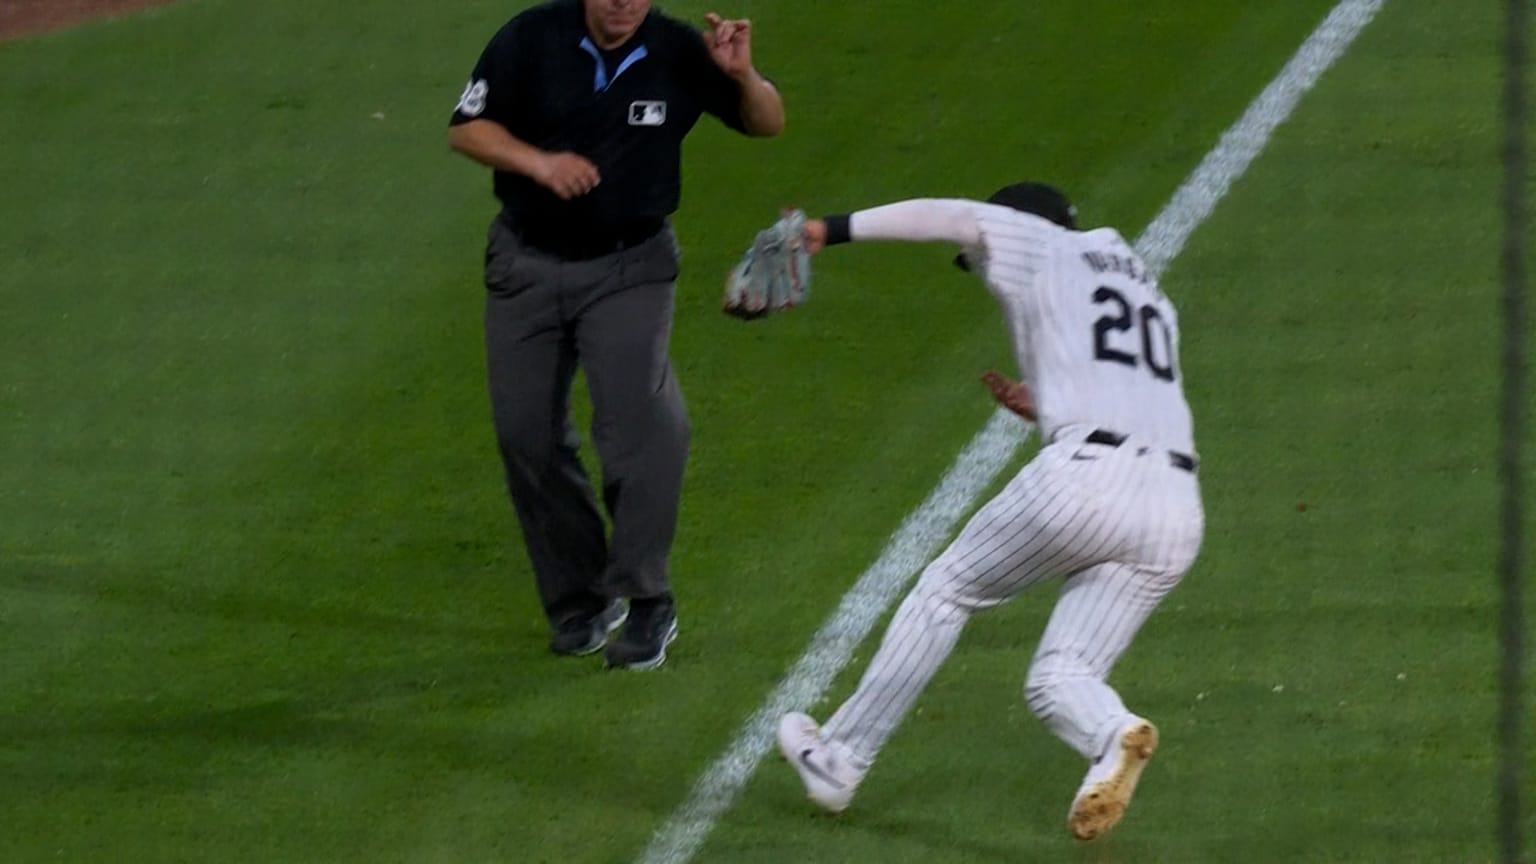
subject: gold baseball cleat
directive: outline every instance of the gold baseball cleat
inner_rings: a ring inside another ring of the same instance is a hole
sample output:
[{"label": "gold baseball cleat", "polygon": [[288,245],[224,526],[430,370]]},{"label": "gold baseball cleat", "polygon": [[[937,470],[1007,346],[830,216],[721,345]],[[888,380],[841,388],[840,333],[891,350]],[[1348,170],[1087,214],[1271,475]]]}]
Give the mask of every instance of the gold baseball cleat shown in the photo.
[{"label": "gold baseball cleat", "polygon": [[1079,840],[1092,840],[1115,826],[1124,816],[1142,771],[1155,751],[1158,743],[1157,728],[1147,720],[1136,718],[1121,729],[1115,746],[1091,767],[1073,803],[1069,817],[1070,832]]}]

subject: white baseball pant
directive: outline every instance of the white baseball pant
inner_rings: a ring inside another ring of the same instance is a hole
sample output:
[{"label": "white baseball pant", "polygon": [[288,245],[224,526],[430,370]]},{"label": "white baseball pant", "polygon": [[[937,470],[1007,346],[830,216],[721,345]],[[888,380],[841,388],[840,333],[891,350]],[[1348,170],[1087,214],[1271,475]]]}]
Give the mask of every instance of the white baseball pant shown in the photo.
[{"label": "white baseball pant", "polygon": [[1144,621],[1193,564],[1203,535],[1204,519],[1196,474],[1171,465],[1168,451],[1132,436],[1117,447],[1084,443],[1089,427],[1063,428],[1003,490],[979,510],[952,544],[925,570],[896,613],[856,691],[821,728],[824,739],[867,768],[952,649],[967,621],[974,612],[999,605],[1052,576],[1067,577],[1028,673],[1024,691],[1028,705],[1051,731],[1089,760],[1097,758],[1120,725],[1132,715],[1105,679]]}]

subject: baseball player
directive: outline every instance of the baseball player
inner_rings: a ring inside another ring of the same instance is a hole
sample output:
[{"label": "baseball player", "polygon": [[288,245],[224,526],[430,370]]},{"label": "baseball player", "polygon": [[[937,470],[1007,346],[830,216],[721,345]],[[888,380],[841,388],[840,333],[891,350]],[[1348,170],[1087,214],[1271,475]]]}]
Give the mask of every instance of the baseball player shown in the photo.
[{"label": "baseball player", "polygon": [[830,812],[844,811],[886,741],[952,649],[969,617],[1056,576],[1064,585],[1028,673],[1023,693],[1033,713],[1090,763],[1069,810],[1069,829],[1078,839],[1091,839],[1118,824],[1159,738],[1154,724],[1129,710],[1105,679],[1144,621],[1195,561],[1204,526],[1190,414],[1177,361],[1178,323],[1174,308],[1131,245],[1113,228],[1078,231],[1075,208],[1061,192],[1045,184],[1023,183],[1002,188],[985,203],[965,200],[911,200],[805,223],[806,248],[813,254],[831,244],[868,240],[948,241],[962,248],[956,264],[982,277],[1006,316],[1023,380],[1015,383],[993,373],[984,377],[999,402],[1037,424],[1044,446],[999,495],[984,505],[950,546],[926,568],[894,617],[856,692],[822,725],[801,712],[784,715],[777,730],[781,752],[798,773],[811,800]]}]

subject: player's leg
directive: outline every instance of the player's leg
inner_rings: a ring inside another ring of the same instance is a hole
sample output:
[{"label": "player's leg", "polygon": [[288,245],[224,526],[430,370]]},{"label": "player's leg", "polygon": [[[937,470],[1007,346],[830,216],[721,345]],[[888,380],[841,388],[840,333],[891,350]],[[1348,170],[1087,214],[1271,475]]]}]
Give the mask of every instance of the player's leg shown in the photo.
[{"label": "player's leg", "polygon": [[589,623],[604,610],[607,599],[599,589],[606,556],[605,530],[591,485],[577,455],[579,440],[568,421],[568,399],[576,365],[575,344],[563,328],[558,313],[558,264],[524,250],[499,221],[492,226],[486,268],[485,338],[490,401],[506,482],[517,513],[545,612],[556,632],[552,646],[558,653],[585,653],[596,649]]},{"label": "player's leg", "polygon": [[593,438],[603,467],[603,494],[613,525],[605,583],[611,594],[632,598],[630,623],[609,649],[609,664],[645,669],[663,662],[665,646],[676,634],[676,618],[666,566],[675,532],[690,434],[683,398],[668,355],[677,270],[676,243],[668,230],[639,247],[592,263],[581,278],[590,280],[577,319],[577,344],[593,404]]},{"label": "player's leg", "polygon": [[1150,575],[1126,564],[1108,563],[1088,568],[1067,579],[1031,665],[1024,692],[1031,710],[1061,739],[1088,759],[1097,757],[1117,725],[1132,716],[1106,680],[1112,668],[1154,608],[1178,582],[1178,575]]},{"label": "player's leg", "polygon": [[[953,648],[973,612],[999,604],[1039,581],[1081,567],[1085,557],[1097,555],[1092,527],[1099,519],[1097,509],[1070,477],[1055,469],[1056,457],[1042,453],[969,521],[957,539],[927,568],[895,614],[856,691],[818,731],[806,715],[789,715],[781,725],[781,748],[796,764],[814,800],[833,811],[847,805],[855,786]],[[830,787],[817,771],[834,781]]]},{"label": "player's leg", "polygon": [[1091,839],[1117,823],[1129,802],[1142,769],[1157,745],[1157,730],[1150,722],[1128,710],[1115,690],[1106,683],[1108,675],[1147,618],[1179,580],[1183,570],[1153,571],[1118,562],[1090,567],[1068,578],[1032,662],[1025,688],[1026,702],[1051,731],[1090,761],[1091,767],[1078,792],[1069,819],[1072,832],[1081,839]]}]

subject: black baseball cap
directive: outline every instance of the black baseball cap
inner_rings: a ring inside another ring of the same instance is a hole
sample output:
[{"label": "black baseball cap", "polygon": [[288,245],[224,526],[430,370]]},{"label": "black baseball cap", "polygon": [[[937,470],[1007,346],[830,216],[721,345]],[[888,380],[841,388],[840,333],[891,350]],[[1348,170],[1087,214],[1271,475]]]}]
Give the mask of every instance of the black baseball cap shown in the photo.
[{"label": "black baseball cap", "polygon": [[[1015,210],[1038,216],[1069,230],[1077,230],[1077,210],[1065,193],[1053,186],[1043,183],[1028,181],[1004,186],[987,198],[987,203],[1008,207]],[[955,257],[955,264],[963,270],[969,270],[962,254]]]},{"label": "black baseball cap", "polygon": [[1061,190],[1047,184],[1035,182],[1022,182],[1000,188],[987,199],[988,203],[1004,206],[1041,217],[1070,230],[1077,230],[1077,209]]}]

